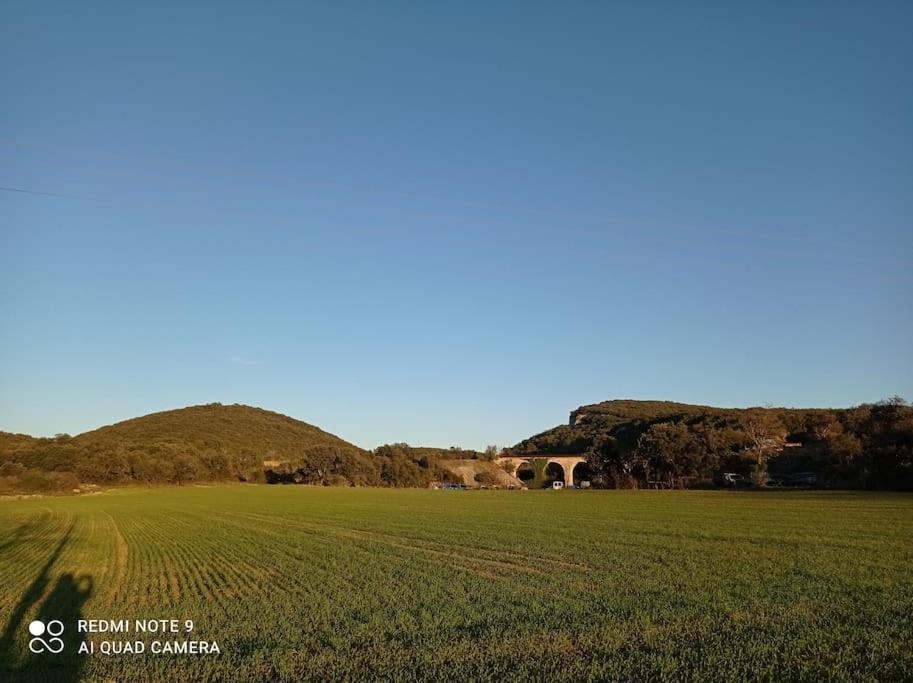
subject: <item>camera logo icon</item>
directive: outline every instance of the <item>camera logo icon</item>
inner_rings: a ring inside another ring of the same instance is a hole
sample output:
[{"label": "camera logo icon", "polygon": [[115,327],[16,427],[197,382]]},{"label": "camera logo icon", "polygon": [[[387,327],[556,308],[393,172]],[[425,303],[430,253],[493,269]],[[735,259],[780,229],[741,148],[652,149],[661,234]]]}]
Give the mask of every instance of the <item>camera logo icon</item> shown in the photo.
[{"label": "camera logo icon", "polygon": [[[46,623],[40,620],[35,620],[29,623],[28,629],[29,633],[33,636],[30,640],[28,645],[31,652],[36,654],[47,652],[54,654],[58,654],[64,650],[64,642],[61,636],[64,631],[64,624],[59,620],[51,620]],[[46,638],[42,636],[49,636]]]}]

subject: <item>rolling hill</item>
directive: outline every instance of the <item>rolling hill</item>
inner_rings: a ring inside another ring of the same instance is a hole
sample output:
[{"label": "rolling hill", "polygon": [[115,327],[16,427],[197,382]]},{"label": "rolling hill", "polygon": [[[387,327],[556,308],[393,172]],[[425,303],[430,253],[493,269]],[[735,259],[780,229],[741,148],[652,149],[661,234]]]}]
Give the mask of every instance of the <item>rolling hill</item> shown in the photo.
[{"label": "rolling hill", "polygon": [[581,406],[571,412],[568,422],[525,439],[508,450],[520,454],[545,453],[585,453],[602,439],[609,437],[625,442],[633,447],[642,432],[655,423],[680,421],[712,416],[721,418],[734,417],[746,411],[744,409],[722,408],[665,401],[649,400],[609,400],[594,404]]},{"label": "rolling hill", "polygon": [[582,406],[572,411],[568,422],[530,437],[507,450],[515,454],[585,454],[603,486],[665,485],[672,486],[720,483],[723,472],[731,472],[763,484],[770,474],[773,480],[789,481],[797,477],[821,485],[845,488],[913,488],[913,409],[899,396],[876,403],[841,409],[823,408],[724,408],[659,401],[613,400]]},{"label": "rolling hill", "polygon": [[385,445],[369,452],[312,425],[275,412],[239,404],[227,405],[215,403],[149,414],[80,434],[43,438],[0,432],[0,494],[78,491],[101,485],[147,484],[181,484],[226,481],[372,486],[423,487],[434,481],[461,481],[465,474],[447,463],[464,464],[482,453],[454,448],[411,447],[406,444]]},{"label": "rolling hill", "polygon": [[[293,470],[301,470],[305,480],[326,483],[378,484],[379,467],[371,453],[314,426],[268,410],[241,405],[224,405],[216,403],[154,413],[121,422],[72,437],[64,435],[53,439],[37,439],[22,435],[0,434],[0,476],[26,476],[25,488],[56,489],[77,486],[82,483],[105,484],[132,483],[183,483],[195,481],[263,480],[263,461],[280,461]],[[44,482],[38,474],[47,475]]]},{"label": "rolling hill", "polygon": [[[336,485],[422,487],[433,481],[505,483],[482,452],[391,444],[367,451],[310,424],[260,408],[215,403],[149,414],[78,435],[43,438],[0,432],[0,493],[65,491],[124,484],[180,484],[225,481],[264,481]],[[856,488],[913,488],[913,409],[899,398],[845,409],[721,408],[660,401],[618,400],[583,406],[571,412],[569,422],[523,440],[507,451],[517,454],[584,454],[594,471],[596,485],[611,487],[665,484],[671,486],[710,485],[726,471],[763,483],[768,475],[778,480],[810,471],[821,485]]]},{"label": "rolling hill", "polygon": [[201,452],[211,449],[240,453],[247,452],[284,459],[299,459],[317,451],[328,448],[355,455],[367,455],[366,451],[336,436],[309,424],[275,412],[239,404],[225,405],[216,403],[154,413],[124,421],[81,434],[72,438],[72,443],[96,450],[108,451],[119,448],[142,449],[154,444],[161,445],[174,444]]}]

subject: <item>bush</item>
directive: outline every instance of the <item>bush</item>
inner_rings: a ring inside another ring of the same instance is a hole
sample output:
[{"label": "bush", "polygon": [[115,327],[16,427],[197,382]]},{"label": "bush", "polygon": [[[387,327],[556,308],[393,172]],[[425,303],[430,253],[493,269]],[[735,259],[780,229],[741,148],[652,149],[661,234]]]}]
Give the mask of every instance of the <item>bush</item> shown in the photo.
[{"label": "bush", "polygon": [[484,485],[490,485],[495,484],[497,480],[493,473],[486,471],[482,471],[475,474],[474,479],[478,484]]},{"label": "bush", "polygon": [[25,492],[38,493],[65,492],[78,488],[79,483],[75,476],[71,473],[45,472],[34,470],[26,470],[18,479],[18,488]]},{"label": "bush", "polygon": [[0,477],[20,477],[26,470],[25,466],[17,462],[6,462],[0,465]]}]

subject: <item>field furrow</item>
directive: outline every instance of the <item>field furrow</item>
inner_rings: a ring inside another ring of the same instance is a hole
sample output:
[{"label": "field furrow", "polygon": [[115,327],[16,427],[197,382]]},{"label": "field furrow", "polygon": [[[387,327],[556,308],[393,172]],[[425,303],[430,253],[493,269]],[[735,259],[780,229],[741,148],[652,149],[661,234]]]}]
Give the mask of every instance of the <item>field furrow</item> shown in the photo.
[{"label": "field furrow", "polygon": [[[913,631],[913,497],[895,494],[746,494],[727,492],[452,492],[249,486],[121,491],[82,497],[0,501],[0,603],[5,630],[0,635],[0,664],[18,679],[157,680],[438,680],[445,679],[752,680],[900,680],[913,666],[910,635]],[[73,656],[50,662],[28,652],[25,628],[31,619],[192,618],[195,637],[218,640],[220,656]]]}]

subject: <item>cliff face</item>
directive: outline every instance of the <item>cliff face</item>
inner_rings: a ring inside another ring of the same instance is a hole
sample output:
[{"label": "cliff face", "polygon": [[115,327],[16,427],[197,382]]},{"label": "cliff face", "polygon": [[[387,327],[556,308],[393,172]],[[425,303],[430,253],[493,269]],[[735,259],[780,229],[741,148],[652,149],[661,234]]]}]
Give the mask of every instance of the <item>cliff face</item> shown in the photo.
[{"label": "cliff face", "polygon": [[579,426],[585,423],[590,417],[590,413],[586,412],[586,407],[581,407],[570,412],[568,427],[574,427]]}]

